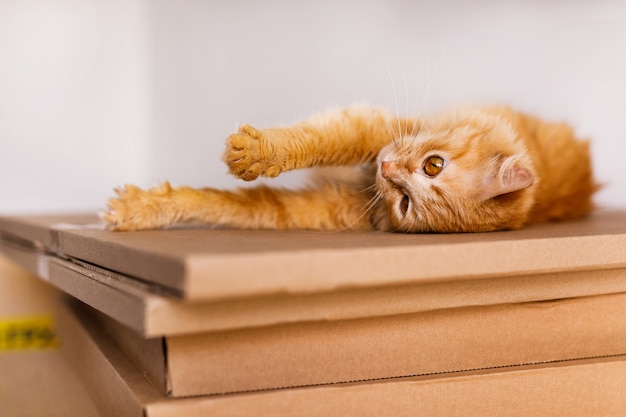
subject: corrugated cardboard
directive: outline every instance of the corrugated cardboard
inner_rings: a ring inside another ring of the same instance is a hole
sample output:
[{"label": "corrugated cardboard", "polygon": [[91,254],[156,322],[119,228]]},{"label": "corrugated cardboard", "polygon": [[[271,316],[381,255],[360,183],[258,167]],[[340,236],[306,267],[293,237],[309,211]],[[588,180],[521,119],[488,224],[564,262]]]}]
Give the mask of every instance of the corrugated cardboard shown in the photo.
[{"label": "corrugated cardboard", "polygon": [[[624,242],[626,238],[626,212],[606,212],[586,221],[538,226],[523,231],[470,235],[406,235],[337,233],[182,230],[133,233],[116,233],[68,225],[67,220],[80,225],[81,218],[6,218],[0,222],[3,238],[0,249],[56,286],[148,337],[175,335],[322,320],[339,320],[402,314],[451,308],[536,301],[626,292],[626,278]],[[223,280],[222,286],[233,284],[229,298],[198,301],[182,300],[163,293],[163,287],[148,281],[149,263],[169,260],[183,266],[188,258],[207,258],[203,272],[207,283]],[[389,271],[377,281],[365,273],[363,282],[339,285],[356,270],[362,271],[362,263],[355,263],[354,256],[364,256],[378,252],[366,262],[371,268]],[[116,258],[127,264],[146,267],[141,272],[142,280],[91,263],[100,258]],[[82,250],[91,261],[86,262],[52,250],[71,247],[66,241],[77,238],[71,233],[80,235],[87,247]],[[438,265],[448,270],[447,278],[424,275],[423,264]],[[224,264],[242,276],[233,283],[210,264]],[[247,273],[245,263],[260,259],[277,265]],[[289,281],[292,290],[273,293],[269,289]],[[257,294],[234,294],[244,290],[246,280]],[[319,270],[314,276],[302,276],[303,271]],[[330,292],[326,287],[334,278],[336,289]],[[484,274],[486,270],[499,270],[502,275]],[[456,272],[450,271],[451,262],[460,269]],[[526,273],[514,275],[525,264]],[[511,271],[506,270],[506,261],[511,263]],[[94,217],[86,217],[83,222],[94,221]],[[292,268],[297,259],[299,268]],[[227,239],[223,248],[221,239]]]},{"label": "corrugated cardboard", "polygon": [[313,322],[164,338],[163,346],[158,339],[145,340],[124,327],[99,315],[101,321],[127,353],[158,387],[172,396],[190,396],[347,382],[444,373],[622,354],[626,354],[626,293],[540,302],[454,309],[403,315],[343,321]]},{"label": "corrugated cardboard", "polygon": [[626,212],[599,212],[580,221],[538,225],[515,231],[477,234],[454,234],[442,235],[342,232],[219,230],[187,229],[115,233],[103,230],[101,225],[89,225],[96,218],[52,217],[0,217],[0,232],[3,241],[42,250],[60,257],[78,259],[100,267],[156,285],[163,290],[190,300],[212,301],[261,295],[318,293],[350,288],[367,288],[415,283],[470,280],[479,278],[626,267]]},{"label": "corrugated cardboard", "polygon": [[166,398],[154,387],[105,334],[87,317],[79,317],[66,313],[61,331],[68,360],[72,362],[81,375],[103,416],[126,417],[240,416],[253,415],[257,417],[296,416],[357,416],[362,417],[387,415],[397,417],[422,415],[431,417],[446,416],[483,416],[496,415],[501,417],[554,416],[622,416],[626,414],[626,397],[623,392],[626,381],[626,356],[619,356],[468,372],[294,389],[278,390],[242,394],[178,399]]},{"label": "corrugated cardboard", "polygon": [[[0,415],[4,417],[94,417],[99,415],[87,392],[77,375],[67,363],[58,348],[35,349],[31,346],[27,349],[14,349],[0,351]],[[0,321],[6,321],[37,318],[54,318],[55,306],[58,302],[59,292],[0,255]]]}]

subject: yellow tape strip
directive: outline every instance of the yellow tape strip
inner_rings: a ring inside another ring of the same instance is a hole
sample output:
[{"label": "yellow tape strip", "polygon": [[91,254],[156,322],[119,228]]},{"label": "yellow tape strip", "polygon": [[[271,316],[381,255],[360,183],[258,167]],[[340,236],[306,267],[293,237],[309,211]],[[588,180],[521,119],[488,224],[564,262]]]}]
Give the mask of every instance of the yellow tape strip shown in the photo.
[{"label": "yellow tape strip", "polygon": [[58,347],[59,341],[54,329],[54,318],[51,316],[34,316],[32,317],[26,317],[7,319],[0,319],[0,351],[9,350],[22,350],[45,349]]}]

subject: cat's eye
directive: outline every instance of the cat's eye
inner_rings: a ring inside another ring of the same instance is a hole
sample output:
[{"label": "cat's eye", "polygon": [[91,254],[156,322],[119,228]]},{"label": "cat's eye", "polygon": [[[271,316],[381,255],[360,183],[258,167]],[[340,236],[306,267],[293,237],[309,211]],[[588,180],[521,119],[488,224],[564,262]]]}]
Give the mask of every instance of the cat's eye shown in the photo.
[{"label": "cat's eye", "polygon": [[445,160],[438,156],[430,156],[426,161],[423,169],[425,174],[430,177],[434,177],[438,175],[443,169],[445,164]]}]

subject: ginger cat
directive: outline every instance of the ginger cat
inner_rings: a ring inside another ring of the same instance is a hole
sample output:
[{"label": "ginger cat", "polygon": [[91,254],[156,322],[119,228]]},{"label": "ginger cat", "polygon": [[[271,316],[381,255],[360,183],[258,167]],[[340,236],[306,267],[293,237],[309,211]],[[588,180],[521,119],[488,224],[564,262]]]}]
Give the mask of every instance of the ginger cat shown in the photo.
[{"label": "ginger cat", "polygon": [[182,223],[195,223],[238,228],[267,229],[372,230],[404,232],[480,232],[519,228],[529,223],[576,218],[586,214],[593,209],[591,198],[597,187],[593,179],[588,142],[575,140],[570,126],[549,123],[504,107],[480,107],[452,110],[430,118],[398,118],[382,110],[366,108],[348,108],[316,116],[290,127],[275,127],[261,130],[245,125],[229,137],[223,158],[233,175],[248,181],[261,176],[274,177],[288,170],[320,166],[349,166],[352,174],[318,175],[313,184],[296,191],[260,186],[229,191],[206,188],[172,187],[167,183],[144,191],[132,185],[116,190],[118,197],[110,200],[102,217],[110,229],[122,231],[163,228]]}]

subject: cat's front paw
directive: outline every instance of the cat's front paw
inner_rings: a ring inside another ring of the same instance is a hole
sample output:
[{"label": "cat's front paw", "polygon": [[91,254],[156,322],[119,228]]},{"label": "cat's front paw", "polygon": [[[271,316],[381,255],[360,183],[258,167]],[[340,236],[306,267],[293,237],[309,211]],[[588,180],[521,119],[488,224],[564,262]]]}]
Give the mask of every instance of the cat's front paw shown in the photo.
[{"label": "cat's front paw", "polygon": [[120,189],[116,189],[117,198],[111,198],[107,203],[107,209],[100,213],[100,218],[106,223],[108,230],[121,231],[130,231],[154,229],[165,227],[171,222],[167,215],[167,211],[163,205],[164,201],[172,190],[170,185],[166,182],[160,186],[148,190],[144,190],[132,185],[128,185]]},{"label": "cat's front paw", "polygon": [[254,180],[260,176],[275,177],[281,173],[282,169],[275,160],[275,144],[267,138],[263,131],[258,130],[248,125],[242,125],[238,131],[227,138],[226,149],[224,153],[223,158],[232,174],[247,181]]}]

